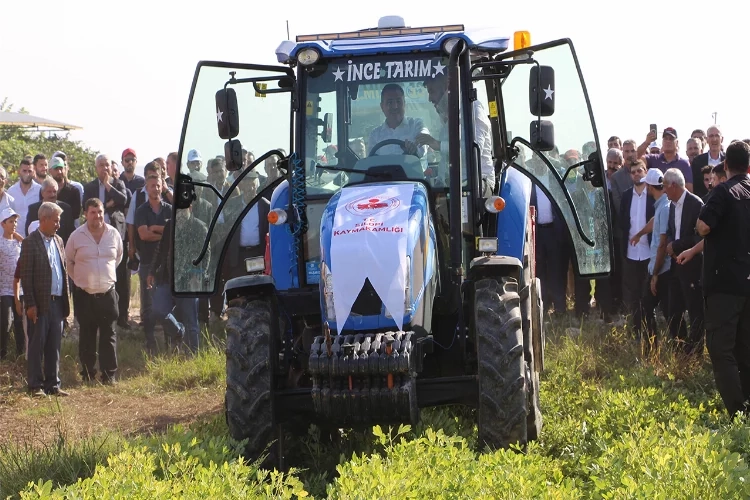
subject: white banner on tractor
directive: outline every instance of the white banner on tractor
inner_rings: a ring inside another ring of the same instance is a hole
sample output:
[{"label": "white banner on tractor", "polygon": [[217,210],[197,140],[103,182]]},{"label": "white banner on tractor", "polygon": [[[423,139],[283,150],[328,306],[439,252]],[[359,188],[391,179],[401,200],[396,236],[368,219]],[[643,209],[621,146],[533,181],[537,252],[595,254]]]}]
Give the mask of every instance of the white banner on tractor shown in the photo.
[{"label": "white banner on tractor", "polygon": [[337,327],[340,334],[351,312],[352,307],[367,278],[397,325],[402,330],[405,303],[407,226],[414,187],[412,183],[343,187],[334,218],[331,246],[331,272],[333,279],[333,293]]}]

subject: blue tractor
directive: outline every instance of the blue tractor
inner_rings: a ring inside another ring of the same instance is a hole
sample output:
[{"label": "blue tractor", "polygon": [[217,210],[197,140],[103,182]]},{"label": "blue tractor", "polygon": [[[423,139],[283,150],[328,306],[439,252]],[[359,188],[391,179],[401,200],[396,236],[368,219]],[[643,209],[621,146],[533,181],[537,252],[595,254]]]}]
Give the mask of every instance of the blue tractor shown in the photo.
[{"label": "blue tractor", "polygon": [[[515,32],[512,38],[472,34],[459,25],[410,28],[397,16],[382,17],[377,28],[302,36],[281,43],[276,54],[280,66],[204,61],[196,69],[179,149],[181,172],[176,181],[173,292],[176,296],[207,296],[223,292],[227,306],[226,417],[232,437],[248,440],[248,455],[255,459],[288,427],[314,423],[335,428],[418,422],[421,408],[463,404],[477,409],[479,446],[506,447],[538,438],[542,425],[538,377],[544,366],[544,310],[540,280],[536,277],[534,196],[543,197],[565,229],[559,243],[561,253],[568,247],[577,275],[592,278],[609,275],[612,263],[610,206],[596,128],[575,50],[568,39],[531,46],[529,32]],[[282,457],[281,445],[272,447],[270,456]],[[210,172],[203,173],[204,155],[209,158]]]}]

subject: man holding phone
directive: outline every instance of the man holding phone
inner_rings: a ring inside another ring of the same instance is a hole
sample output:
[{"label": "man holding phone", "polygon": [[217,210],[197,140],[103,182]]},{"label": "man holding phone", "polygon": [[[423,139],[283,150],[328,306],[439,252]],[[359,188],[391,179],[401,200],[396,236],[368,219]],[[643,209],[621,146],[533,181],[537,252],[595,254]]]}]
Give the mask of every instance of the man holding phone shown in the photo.
[{"label": "man holding phone", "polygon": [[649,145],[657,139],[656,126],[652,124],[651,129],[646,139],[637,149],[637,154],[647,166],[648,169],[655,168],[659,168],[663,174],[670,168],[675,168],[681,171],[685,180],[685,186],[689,192],[693,193],[693,176],[691,167],[687,159],[680,157],[678,150],[679,146],[677,132],[673,127],[669,127],[665,128],[662,134],[662,142],[661,153],[657,154],[647,154]]}]

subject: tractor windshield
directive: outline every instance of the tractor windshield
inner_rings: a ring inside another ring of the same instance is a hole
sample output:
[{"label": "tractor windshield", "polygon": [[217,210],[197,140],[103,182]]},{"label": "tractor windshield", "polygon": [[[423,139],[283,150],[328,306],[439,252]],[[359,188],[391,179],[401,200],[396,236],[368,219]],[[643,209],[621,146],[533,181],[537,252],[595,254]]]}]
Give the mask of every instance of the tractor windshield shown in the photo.
[{"label": "tractor windshield", "polygon": [[328,60],[314,67],[304,76],[306,130],[303,149],[307,170],[307,196],[330,196],[347,183],[365,180],[365,173],[373,177],[425,180],[436,190],[447,189],[448,162],[447,119],[447,59],[436,55],[378,56]]}]

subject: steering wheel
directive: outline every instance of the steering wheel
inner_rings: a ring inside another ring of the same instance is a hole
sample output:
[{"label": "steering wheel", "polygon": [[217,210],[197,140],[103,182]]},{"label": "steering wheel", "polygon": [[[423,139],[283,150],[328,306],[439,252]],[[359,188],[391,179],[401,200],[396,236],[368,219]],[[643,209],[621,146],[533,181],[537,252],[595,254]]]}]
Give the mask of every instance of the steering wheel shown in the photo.
[{"label": "steering wheel", "polygon": [[[406,147],[405,141],[397,139],[387,139],[377,143],[372,149],[368,156],[373,156],[375,152],[379,149],[384,146],[391,145],[396,145],[400,146],[404,154],[408,154],[405,149]],[[410,154],[417,157],[419,157],[415,154]]]}]

